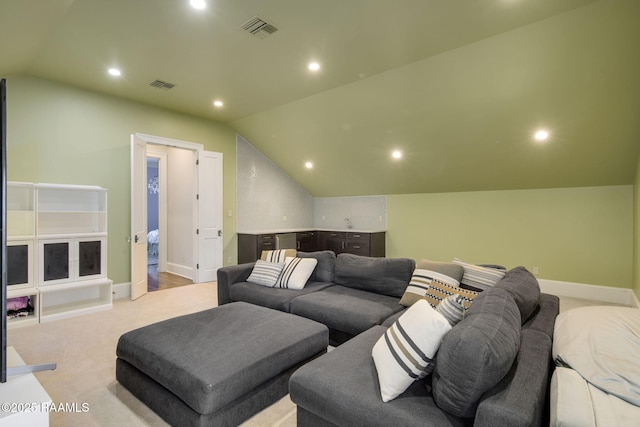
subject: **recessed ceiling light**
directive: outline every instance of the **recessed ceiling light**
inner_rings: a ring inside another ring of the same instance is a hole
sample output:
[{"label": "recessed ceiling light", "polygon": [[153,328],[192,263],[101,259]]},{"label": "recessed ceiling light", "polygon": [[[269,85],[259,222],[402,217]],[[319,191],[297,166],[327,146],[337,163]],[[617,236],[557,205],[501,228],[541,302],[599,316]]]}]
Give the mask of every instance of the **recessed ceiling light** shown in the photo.
[{"label": "recessed ceiling light", "polygon": [[392,157],[395,159],[399,159],[402,158],[402,152],[399,150],[394,150],[392,153]]},{"label": "recessed ceiling light", "polygon": [[305,162],[305,167],[308,169],[312,169],[313,167],[313,163],[309,161]]},{"label": "recessed ceiling light", "polygon": [[318,71],[320,68],[320,64],[317,62],[312,62],[308,64],[308,69],[311,71]]},{"label": "recessed ceiling light", "polygon": [[202,10],[206,8],[206,1],[204,0],[190,0],[190,4],[193,8],[198,10]]},{"label": "recessed ceiling light", "polygon": [[213,103],[214,106],[219,108],[223,106],[225,104],[220,100],[215,100]]},{"label": "recessed ceiling light", "polygon": [[546,141],[549,137],[549,133],[548,131],[544,129],[539,129],[541,130],[536,131],[534,135],[535,140],[542,142],[542,141]]},{"label": "recessed ceiling light", "polygon": [[108,71],[108,73],[112,76],[119,76],[121,75],[121,71],[119,69],[115,68],[110,68]]}]

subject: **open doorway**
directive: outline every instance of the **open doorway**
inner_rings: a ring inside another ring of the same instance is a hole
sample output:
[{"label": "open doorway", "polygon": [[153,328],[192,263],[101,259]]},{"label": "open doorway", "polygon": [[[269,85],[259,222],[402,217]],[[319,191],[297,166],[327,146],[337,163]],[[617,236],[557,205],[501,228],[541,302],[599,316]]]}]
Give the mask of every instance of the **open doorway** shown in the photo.
[{"label": "open doorway", "polygon": [[177,155],[170,154],[176,150],[182,151],[182,156],[189,156],[192,152],[179,148],[171,148],[150,144],[147,148],[147,274],[147,288],[148,292],[191,284],[193,283],[192,277],[187,277],[168,270],[167,263],[168,243],[171,235],[167,226],[168,211],[167,202],[170,191],[167,179],[169,174],[168,160]]},{"label": "open doorway", "polygon": [[149,267],[157,269],[158,265],[159,242],[159,193],[160,189],[158,172],[159,158],[147,156],[147,210],[148,248],[147,263]]},{"label": "open doorway", "polygon": [[[214,281],[217,269],[222,266],[222,154],[203,150],[202,145],[143,134],[132,134],[131,142],[131,298],[136,299],[148,292],[148,239],[150,230],[147,226],[147,196],[149,182],[147,178],[147,157],[156,157],[155,152],[159,152],[158,173],[158,241],[157,246],[159,275],[164,270],[189,279],[196,283]],[[163,155],[165,160],[163,168]]]}]

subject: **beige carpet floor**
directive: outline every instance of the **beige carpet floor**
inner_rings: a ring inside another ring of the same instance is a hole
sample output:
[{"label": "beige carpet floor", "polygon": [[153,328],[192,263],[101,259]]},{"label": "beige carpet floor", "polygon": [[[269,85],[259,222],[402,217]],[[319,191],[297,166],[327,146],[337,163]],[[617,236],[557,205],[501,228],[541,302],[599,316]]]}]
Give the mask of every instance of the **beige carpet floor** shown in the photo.
[{"label": "beige carpet floor", "polygon": [[[127,331],[162,320],[211,308],[217,306],[217,292],[215,282],[185,286],[148,293],[136,301],[124,300],[115,300],[111,310],[14,329],[8,331],[8,345],[13,346],[27,364],[57,362],[57,370],[37,373],[37,378],[55,403],[75,403],[79,409],[86,402],[89,406],[88,412],[64,413],[50,413],[51,426],[133,426],[166,426],[165,422],[115,381],[115,351],[118,338]],[[245,422],[244,426],[295,426],[295,406],[287,396],[275,404]]]}]

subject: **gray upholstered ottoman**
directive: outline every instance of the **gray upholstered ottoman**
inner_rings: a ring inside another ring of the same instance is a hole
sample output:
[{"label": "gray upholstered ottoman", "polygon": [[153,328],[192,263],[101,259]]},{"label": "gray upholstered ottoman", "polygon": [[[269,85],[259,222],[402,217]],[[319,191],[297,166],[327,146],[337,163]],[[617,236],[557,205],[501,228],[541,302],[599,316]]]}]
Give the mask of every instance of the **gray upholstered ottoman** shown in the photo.
[{"label": "gray upholstered ottoman", "polygon": [[308,319],[242,302],[237,302],[201,312],[171,319],[128,332],[121,336],[117,345],[116,378],[122,385],[171,425],[216,426],[236,425],[288,394],[288,378],[299,366],[326,352],[328,344],[328,330],[326,326]]}]

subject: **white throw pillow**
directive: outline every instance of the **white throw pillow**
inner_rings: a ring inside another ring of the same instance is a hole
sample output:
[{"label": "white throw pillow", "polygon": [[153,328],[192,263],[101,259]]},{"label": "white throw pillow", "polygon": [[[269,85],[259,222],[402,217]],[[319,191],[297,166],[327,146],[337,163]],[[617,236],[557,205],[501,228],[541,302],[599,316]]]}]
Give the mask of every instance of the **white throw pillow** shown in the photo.
[{"label": "white throw pillow", "polygon": [[461,283],[481,290],[486,290],[498,283],[505,275],[506,271],[501,269],[493,268],[470,264],[462,261],[455,257],[452,262],[462,266],[464,269],[464,274]]},{"label": "white throw pillow", "polygon": [[276,284],[285,265],[285,262],[281,263],[269,262],[261,260],[257,260],[247,281],[256,284],[269,287],[274,287]]},{"label": "white throw pillow", "polygon": [[433,360],[443,338],[452,328],[443,315],[434,310],[426,300],[419,300],[410,307],[384,334],[373,347],[372,353],[378,376],[382,400],[388,402],[403,393],[415,380],[423,378],[433,370]]},{"label": "white throw pillow", "polygon": [[303,289],[309,278],[313,272],[317,264],[317,259],[311,258],[286,257],[285,265],[275,287],[294,289]]},{"label": "white throw pillow", "polygon": [[295,257],[298,252],[294,249],[280,249],[278,250],[266,250],[262,251],[260,259],[264,261],[273,262],[285,262],[286,257]]}]

